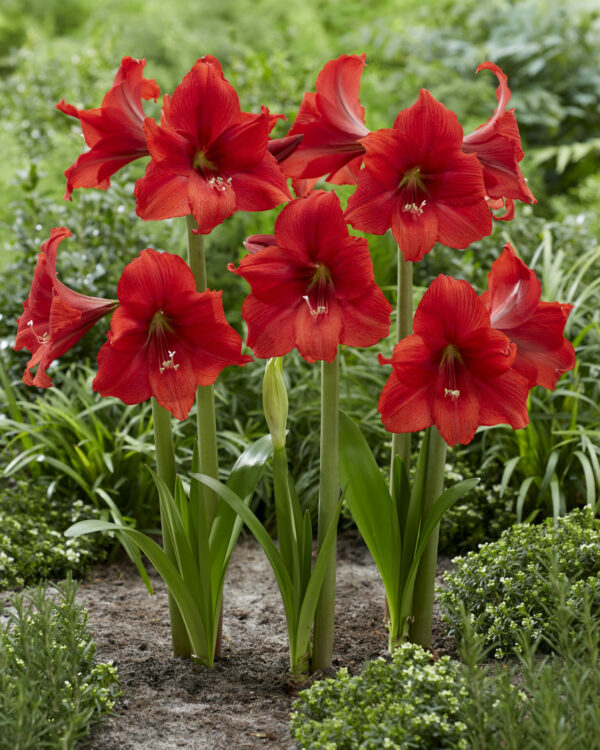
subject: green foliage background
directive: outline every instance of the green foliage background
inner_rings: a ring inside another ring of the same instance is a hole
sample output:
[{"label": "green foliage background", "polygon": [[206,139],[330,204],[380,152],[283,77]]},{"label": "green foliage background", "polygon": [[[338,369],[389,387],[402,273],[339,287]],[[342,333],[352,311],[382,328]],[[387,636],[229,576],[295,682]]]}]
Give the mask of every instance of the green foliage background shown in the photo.
[{"label": "green foliage background", "polygon": [[[447,524],[449,549],[458,546],[461,527],[472,546],[506,525],[508,500],[520,516],[557,514],[577,505],[596,503],[600,486],[598,423],[600,343],[597,234],[600,227],[600,10],[596,0],[503,0],[441,0],[424,4],[414,0],[332,0],[285,4],[275,0],[223,0],[219,3],[147,0],[4,0],[0,9],[0,150],[3,162],[0,183],[0,347],[2,363],[21,400],[49,399],[18,384],[27,355],[12,352],[17,318],[29,288],[37,252],[53,226],[67,225],[75,236],[63,243],[59,257],[61,279],[83,293],[114,297],[122,267],[147,246],[183,253],[183,221],[141,222],[135,215],[132,186],[144,169],[143,160],[116,174],[109,191],[77,190],[72,203],[63,201],[64,172],[83,146],[79,125],[54,108],[60,98],[85,109],[99,105],[124,54],[147,59],[146,75],[155,78],[164,92],[171,92],[199,56],[217,55],[248,112],[264,104],[288,117],[273,134],[283,136],[324,63],[343,53],[367,53],[360,94],[369,128],[390,127],[399,110],[413,103],[422,86],[456,112],[467,133],[490,117],[496,105],[495,78],[488,71],[475,75],[476,65],[490,58],[507,72],[526,154],[522,167],[539,202],[533,207],[519,205],[513,223],[497,223],[491,236],[464,252],[436,247],[416,269],[416,298],[438,273],[451,273],[485,289],[488,269],[508,240],[543,278],[544,298],[575,303],[567,334],[578,344],[579,368],[562,379],[557,393],[533,392],[531,427],[517,433],[505,427],[483,432],[460,456],[460,474],[477,473],[485,459],[483,487],[489,498],[466,498],[472,510],[467,522],[463,507]],[[291,402],[290,440],[296,478],[305,506],[315,504],[318,463],[318,370],[293,357],[286,359]],[[236,453],[265,430],[260,409],[261,361],[225,372],[217,387],[224,468],[234,463]],[[245,235],[272,231],[276,211],[234,215],[210,235],[208,269],[211,288],[222,288],[228,319],[244,335],[240,311],[247,287],[225,267],[242,256]],[[388,438],[376,414],[376,402],[388,372],[376,364],[374,351],[344,353],[343,407],[361,420],[382,466],[386,463]],[[107,326],[98,326],[50,373],[77,413],[81,387],[67,376],[69,362],[93,366]],[[390,235],[369,238],[377,280],[392,300],[395,280],[395,247]],[[100,449],[100,469],[85,478],[91,484],[102,476],[123,436],[131,442],[130,428],[119,423],[119,405],[101,411],[116,439]],[[0,425],[2,466],[13,459],[21,438],[5,419]],[[123,474],[140,476],[150,446],[138,436],[130,447],[132,464]],[[134,515],[135,501],[127,483],[121,485],[119,503],[124,513]],[[43,465],[39,468],[53,490],[82,495],[69,481],[53,482]],[[272,512],[268,481],[258,492],[265,518]],[[53,424],[49,410],[25,430],[48,430]],[[56,426],[64,440],[84,451],[84,440]],[[73,462],[74,449],[62,450],[58,439],[55,460]],[[158,116],[160,104],[149,103],[147,113]],[[383,342],[375,349],[388,355],[392,344]],[[0,415],[6,415],[7,398],[1,398]],[[579,261],[586,267],[579,277],[574,269]],[[82,476],[89,467],[73,466]]]}]

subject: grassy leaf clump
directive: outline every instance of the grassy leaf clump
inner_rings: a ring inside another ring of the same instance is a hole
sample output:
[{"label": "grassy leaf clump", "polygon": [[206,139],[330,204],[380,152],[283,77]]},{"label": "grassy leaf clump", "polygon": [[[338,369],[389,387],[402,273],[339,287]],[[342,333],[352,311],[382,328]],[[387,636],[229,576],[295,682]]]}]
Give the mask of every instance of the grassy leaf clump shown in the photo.
[{"label": "grassy leaf clump", "polygon": [[463,608],[468,612],[474,632],[483,635],[487,646],[496,646],[496,657],[503,657],[505,649],[517,646],[523,630],[528,633],[530,643],[543,635],[546,641],[552,641],[559,629],[555,596],[553,592],[553,580],[557,579],[567,587],[567,605],[576,611],[580,609],[583,599],[589,595],[593,608],[600,609],[600,522],[589,509],[580,509],[558,519],[555,526],[550,518],[541,525],[518,524],[505,531],[499,540],[481,546],[480,550],[455,559],[456,570],[445,575],[445,588],[438,593],[445,612],[442,619],[459,635],[463,634]]},{"label": "grassy leaf clump", "polygon": [[86,627],[86,612],[74,602],[78,584],[67,579],[50,596],[46,586],[42,585],[25,594],[15,594],[10,602],[7,619],[3,618],[0,625],[0,750],[28,750],[33,747],[48,750],[69,750],[88,732],[90,724],[112,709],[119,692],[116,670],[111,663],[97,663],[94,657],[95,645]]}]

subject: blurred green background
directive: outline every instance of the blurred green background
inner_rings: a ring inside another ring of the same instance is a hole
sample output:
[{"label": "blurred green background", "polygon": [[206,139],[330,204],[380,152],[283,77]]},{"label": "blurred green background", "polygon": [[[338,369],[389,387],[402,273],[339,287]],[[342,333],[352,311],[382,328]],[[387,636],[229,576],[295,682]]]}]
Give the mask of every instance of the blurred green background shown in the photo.
[{"label": "blurred green background", "polygon": [[[12,352],[18,314],[29,289],[37,252],[53,226],[68,225],[75,237],[62,244],[59,260],[61,279],[83,293],[114,297],[122,267],[148,245],[182,253],[184,221],[142,222],[134,215],[133,186],[145,167],[144,159],[115,175],[109,191],[77,190],[72,203],[63,201],[64,171],[84,148],[79,124],[54,108],[60,98],[82,108],[98,107],[124,55],[147,59],[145,74],[170,93],[199,56],[218,56],[227,79],[237,88],[244,111],[257,111],[262,103],[287,116],[272,134],[285,135],[301,101],[325,63],[343,53],[367,53],[360,94],[369,128],[390,127],[399,111],[412,104],[423,86],[455,112],[468,133],[492,115],[496,105],[494,76],[487,71],[475,76],[476,65],[488,59],[500,65],[508,76],[526,155],[521,166],[538,201],[534,207],[519,205],[513,223],[496,223],[493,235],[464,252],[436,247],[416,269],[417,295],[440,271],[465,278],[483,291],[491,264],[509,239],[542,279],[545,299],[575,303],[566,333],[578,346],[579,367],[561,380],[556,392],[532,392],[530,428],[517,432],[505,428],[483,431],[467,449],[453,451],[463,474],[483,473],[485,489],[476,513],[451,518],[448,533],[474,544],[518,514],[555,515],[577,505],[597,503],[600,480],[598,413],[600,372],[598,231],[600,227],[600,5],[598,0],[470,0],[427,2],[415,0],[306,0],[297,4],[276,0],[170,0],[3,0],[0,11],[0,148],[3,164],[0,179],[0,345],[4,375],[0,404],[1,466],[11,466],[11,476],[25,481],[33,475],[51,496],[92,498],[95,486],[108,486],[123,510],[149,526],[153,515],[141,512],[152,484],[139,478],[151,452],[147,407],[140,407],[126,424],[119,405],[98,406],[88,381],[106,329],[99,325],[50,373],[64,396],[25,389],[19,382],[27,355]],[[304,504],[314,506],[318,463],[318,371],[291,355],[285,364],[291,391],[290,453]],[[229,369],[219,383],[223,461],[226,468],[244,445],[265,431],[259,400],[262,365],[259,361],[241,370]],[[248,234],[272,231],[276,210],[259,214],[236,214],[215,230],[209,240],[209,286],[223,289],[228,319],[244,334],[240,311],[247,287],[225,267],[243,255],[242,239]],[[376,412],[376,401],[388,372],[376,365],[374,352],[344,352],[343,406],[360,419],[383,466],[386,460],[388,439]],[[393,303],[396,251],[390,235],[369,238],[377,279]],[[46,460],[51,448],[86,484],[55,470]],[[94,403],[108,426],[107,434],[92,443]],[[257,499],[269,517],[269,489],[265,482]],[[97,465],[84,466],[78,454],[95,451]],[[129,468],[113,458],[126,445]],[[147,105],[147,113],[158,116],[160,103]],[[88,420],[90,433],[72,427]],[[389,354],[391,342],[375,348]],[[181,425],[181,440],[192,441]],[[30,433],[30,454],[23,434]],[[47,438],[36,452],[41,433]]]}]

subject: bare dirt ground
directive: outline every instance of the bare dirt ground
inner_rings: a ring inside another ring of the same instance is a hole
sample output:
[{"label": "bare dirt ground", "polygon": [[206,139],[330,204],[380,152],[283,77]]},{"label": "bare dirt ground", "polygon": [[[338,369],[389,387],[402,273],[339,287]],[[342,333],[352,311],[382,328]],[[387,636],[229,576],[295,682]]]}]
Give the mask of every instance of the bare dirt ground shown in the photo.
[{"label": "bare dirt ground", "polygon": [[[250,538],[243,538],[236,548],[228,572],[224,595],[223,655],[213,669],[195,667],[188,661],[171,657],[166,587],[156,575],[152,576],[156,596],[149,597],[133,566],[124,563],[96,567],[80,587],[79,600],[89,611],[89,625],[97,644],[97,658],[102,661],[112,660],[118,669],[124,695],[117,704],[115,714],[95,727],[81,750],[170,750],[181,747],[190,750],[245,750],[251,748],[295,748],[287,726],[293,695],[289,695],[287,678],[288,658],[283,611],[275,579],[260,547]],[[338,546],[336,629],[333,666],[327,677],[343,665],[355,674],[365,661],[387,653],[387,634],[383,621],[383,586],[369,552],[355,534],[341,535]],[[453,642],[445,636],[436,607],[433,648],[442,654],[453,650]],[[448,560],[440,560],[440,570],[448,568]]]}]

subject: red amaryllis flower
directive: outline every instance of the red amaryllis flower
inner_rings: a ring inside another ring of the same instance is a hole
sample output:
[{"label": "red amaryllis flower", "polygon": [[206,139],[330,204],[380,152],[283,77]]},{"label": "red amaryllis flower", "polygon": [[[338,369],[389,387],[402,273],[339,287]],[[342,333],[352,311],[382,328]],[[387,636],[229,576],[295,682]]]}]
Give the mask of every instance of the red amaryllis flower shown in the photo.
[{"label": "red amaryllis flower", "polygon": [[553,391],[560,376],[575,366],[575,352],[571,343],[564,338],[564,330],[572,305],[555,302],[541,302],[541,285],[534,272],[519,259],[511,245],[507,243],[502,254],[494,263],[488,278],[489,289],[480,296],[490,315],[492,327],[502,331],[517,347],[517,354],[513,368],[528,380],[530,388],[537,384]]},{"label": "red amaryllis flower", "polygon": [[185,419],[193,403],[196,387],[213,384],[220,373],[227,365],[245,365],[252,358],[241,354],[241,338],[225,319],[220,292],[197,292],[192,271],[179,256],[146,249],[133,261],[126,266],[118,285],[119,307],[113,316],[107,342],[98,354],[98,372],[92,387],[104,396],[115,396],[128,404],[140,403],[153,396],[178,419]]},{"label": "red amaryllis flower", "polygon": [[197,233],[206,234],[237,210],[258,211],[269,209],[291,198],[285,179],[276,159],[268,150],[269,136],[274,120],[265,106],[259,115],[242,113],[235,89],[224,79],[218,60],[209,56],[198,61],[176,89],[171,99],[166,99],[160,126],[148,118],[144,125],[152,158],[143,177],[136,184],[137,213],[143,220],[155,220],[192,214],[198,223]]},{"label": "red amaryllis flower", "polygon": [[434,99],[428,91],[422,89],[416,103],[399,114],[393,128],[373,132],[362,141],[366,149],[363,169],[360,173],[356,190],[349,201],[345,219],[356,228],[373,234],[384,234],[390,227],[406,261],[420,261],[437,241],[452,248],[465,248],[471,243],[491,233],[492,223],[486,201],[482,167],[475,155],[462,153],[463,131],[455,115]]},{"label": "red amaryllis flower", "polygon": [[124,57],[110,89],[104,97],[100,109],[80,110],[62,100],[56,105],[59,110],[80,120],[85,141],[91,149],[80,156],[65,172],[67,180],[65,199],[71,199],[72,190],[82,187],[95,187],[106,190],[109,186],[109,177],[128,163],[149,154],[143,127],[145,116],[142,106],[142,99],[157,99],[161,91],[154,80],[142,78],[145,61]]},{"label": "red amaryllis flower", "polygon": [[[31,290],[23,306],[24,312],[18,319],[18,329],[14,350],[26,349],[32,354],[24,373],[23,380],[26,384],[45,388],[53,385],[46,371],[52,361],[66,352],[97,322],[117,306],[118,302],[83,295],[71,290],[58,280],[56,269],[57,247],[64,238],[72,236],[66,227],[51,229],[50,238],[42,246],[36,265]],[[33,376],[31,370],[38,365],[37,373]]]},{"label": "red amaryllis flower", "polygon": [[511,95],[506,76],[500,68],[491,62],[485,62],[478,66],[477,73],[482,70],[490,70],[498,77],[499,85],[496,91],[498,102],[498,106],[494,114],[489,120],[463,139],[463,152],[476,154],[484,169],[483,175],[487,194],[490,200],[490,208],[498,208],[505,204],[505,214],[497,219],[510,220],[514,217],[514,199],[533,204],[536,200],[527,185],[518,164],[524,156],[521,145],[519,131],[513,109],[505,111]]},{"label": "red amaryllis flower", "polygon": [[472,287],[467,282],[440,275],[432,284],[421,300],[414,318],[414,334],[402,340],[395,348],[391,359],[379,358],[380,364],[392,364],[394,370],[383,389],[378,406],[385,428],[392,432],[414,432],[435,424],[448,445],[470,443],[479,425],[511,424],[515,429],[525,427],[528,422],[526,403],[529,390],[527,381],[513,369],[517,349],[503,333],[491,327],[488,313]]},{"label": "red amaryllis flower", "polygon": [[329,174],[327,181],[336,184],[356,184],[365,149],[359,141],[369,133],[364,121],[364,110],[359,101],[360,80],[366,59],[364,55],[344,55],[327,63],[316,79],[316,93],[306,93],[300,107],[298,114],[290,131],[290,135],[303,134],[303,140],[293,154],[282,163],[285,174],[295,178],[314,178],[305,182],[295,182],[294,187],[298,192],[306,195],[320,177]]},{"label": "red amaryllis flower", "polygon": [[273,246],[260,245],[269,237],[254,238],[251,248],[256,251],[242,260],[237,270],[230,264],[229,269],[247,279],[252,289],[242,308],[242,315],[248,325],[248,344],[259,358],[282,356],[296,347],[307,361],[334,360],[339,344],[366,347],[374,344],[389,333],[391,307],[374,280],[372,264],[366,240],[349,235],[337,195],[316,190],[308,199],[297,199],[286,206],[276,220]]}]

